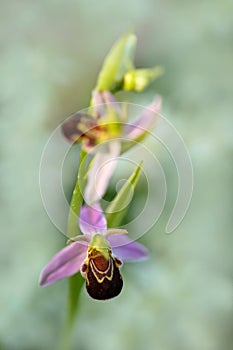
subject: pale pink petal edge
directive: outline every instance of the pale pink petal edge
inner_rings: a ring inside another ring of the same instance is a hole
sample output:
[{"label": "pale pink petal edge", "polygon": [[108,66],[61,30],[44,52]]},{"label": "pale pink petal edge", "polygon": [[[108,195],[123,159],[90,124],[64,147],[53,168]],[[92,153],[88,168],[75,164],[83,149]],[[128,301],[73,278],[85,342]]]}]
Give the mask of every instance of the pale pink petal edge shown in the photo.
[{"label": "pale pink petal edge", "polygon": [[87,254],[87,242],[82,241],[80,242],[75,242],[64,248],[55,255],[45,267],[42,271],[39,282],[41,286],[46,286],[56,282],[57,281],[70,276],[76,273],[80,268]]},{"label": "pale pink petal edge", "polygon": [[115,235],[111,235],[107,237],[107,241],[108,240],[110,244],[114,255],[123,261],[130,261],[143,260],[148,258],[149,256],[149,252],[147,248],[143,245],[137,242],[132,241],[132,240],[125,235],[123,234],[119,235],[117,234]]}]

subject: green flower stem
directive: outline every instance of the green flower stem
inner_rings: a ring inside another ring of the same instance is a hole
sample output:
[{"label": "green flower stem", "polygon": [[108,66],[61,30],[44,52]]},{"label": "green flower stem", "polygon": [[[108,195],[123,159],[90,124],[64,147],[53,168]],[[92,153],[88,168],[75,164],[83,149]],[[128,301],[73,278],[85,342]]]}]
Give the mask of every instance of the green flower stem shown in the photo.
[{"label": "green flower stem", "polygon": [[[80,295],[84,281],[82,277],[79,272],[69,278],[69,287],[68,300],[66,320],[62,337],[61,343],[59,344],[61,350],[69,350],[72,345],[72,332],[75,320],[75,316],[77,312]],[[80,233],[78,225],[78,218],[81,206],[82,206],[83,200],[82,192],[84,188],[86,180],[86,171],[87,153],[82,148],[80,155],[80,159],[78,169],[78,173],[76,183],[74,188],[72,197],[70,205],[70,209],[68,219],[67,236],[70,238],[75,236]]]},{"label": "green flower stem", "polygon": [[66,320],[63,333],[62,335],[62,339],[59,345],[60,350],[68,350],[72,348],[72,333],[74,325],[75,317],[77,313],[80,297],[80,293],[82,289],[84,282],[84,280],[79,272],[78,273],[74,275],[69,278],[69,289],[68,300],[67,311]]}]

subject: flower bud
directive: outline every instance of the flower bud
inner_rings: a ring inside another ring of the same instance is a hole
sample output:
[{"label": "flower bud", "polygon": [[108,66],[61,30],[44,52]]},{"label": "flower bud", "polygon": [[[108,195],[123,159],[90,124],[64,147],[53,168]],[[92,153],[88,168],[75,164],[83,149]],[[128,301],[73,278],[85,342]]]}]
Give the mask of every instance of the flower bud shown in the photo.
[{"label": "flower bud", "polygon": [[155,68],[147,69],[136,69],[128,71],[124,76],[124,80],[123,89],[127,91],[133,91],[140,92],[144,90],[149,84],[161,75],[163,74],[163,68],[160,66],[156,66]]}]

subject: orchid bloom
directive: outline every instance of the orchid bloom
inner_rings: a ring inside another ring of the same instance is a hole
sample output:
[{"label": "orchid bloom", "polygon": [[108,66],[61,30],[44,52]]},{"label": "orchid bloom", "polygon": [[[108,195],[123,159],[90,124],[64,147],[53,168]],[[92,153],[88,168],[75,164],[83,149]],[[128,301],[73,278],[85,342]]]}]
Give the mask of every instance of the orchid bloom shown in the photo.
[{"label": "orchid bloom", "polygon": [[141,141],[152,128],[157,120],[157,115],[161,106],[161,99],[158,95],[149,106],[145,108],[139,117],[132,123],[125,121],[123,111],[120,105],[111,93],[107,91],[100,92],[94,91],[92,97],[93,106],[92,108],[93,116],[82,113],[76,113],[63,123],[62,128],[62,133],[69,142],[74,143],[82,141],[83,148],[90,152],[95,154],[88,175],[87,185],[85,189],[84,196],[85,202],[91,205],[101,199],[106,191],[110,179],[113,173],[117,163],[117,158],[121,152],[121,147],[122,143],[132,141]]},{"label": "orchid bloom", "polygon": [[123,283],[119,268],[122,264],[122,262],[145,259],[148,255],[147,249],[141,244],[133,241],[125,235],[128,231],[120,229],[107,229],[106,219],[99,204],[95,203],[92,207],[84,205],[81,209],[80,213],[79,226],[83,234],[69,240],[70,244],[55,255],[43,270],[41,274],[40,283],[41,286],[47,286],[57,281],[70,276],[80,271],[82,275],[86,280],[86,288],[89,295],[93,298],[99,300],[104,300],[112,298],[118,295],[121,291]]}]

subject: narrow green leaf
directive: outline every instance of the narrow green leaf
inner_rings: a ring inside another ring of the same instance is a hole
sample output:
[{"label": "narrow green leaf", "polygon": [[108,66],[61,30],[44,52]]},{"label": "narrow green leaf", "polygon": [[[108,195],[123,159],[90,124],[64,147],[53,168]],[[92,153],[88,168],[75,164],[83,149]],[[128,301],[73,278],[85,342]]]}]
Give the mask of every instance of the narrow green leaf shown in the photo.
[{"label": "narrow green leaf", "polygon": [[124,75],[128,70],[133,68],[133,64],[132,62],[136,45],[136,36],[133,34],[128,34],[123,36],[117,41],[108,54],[105,59],[97,80],[97,84],[95,90],[101,91],[106,90],[111,90],[112,85],[122,80]]},{"label": "narrow green leaf", "polygon": [[108,224],[108,227],[118,227],[120,224],[125,214],[132,199],[141,171],[142,161],[128,179],[110,204],[105,211]]},{"label": "narrow green leaf", "polygon": [[80,159],[78,169],[78,173],[76,183],[73,192],[72,198],[71,200],[69,214],[68,219],[67,236],[69,237],[73,237],[79,234],[78,219],[79,212],[83,202],[82,190],[83,190],[85,185],[86,179],[85,175],[86,173],[86,167],[87,155],[86,151],[82,149],[80,155]]}]

